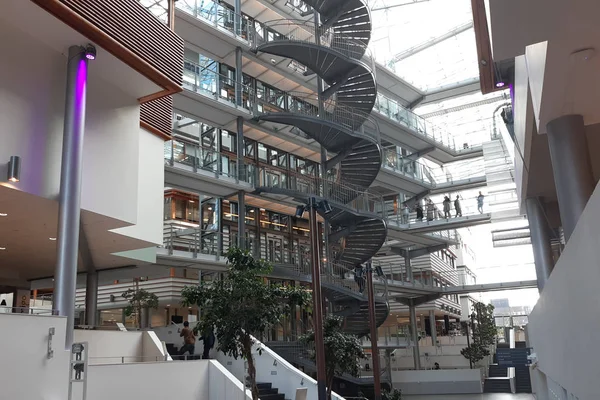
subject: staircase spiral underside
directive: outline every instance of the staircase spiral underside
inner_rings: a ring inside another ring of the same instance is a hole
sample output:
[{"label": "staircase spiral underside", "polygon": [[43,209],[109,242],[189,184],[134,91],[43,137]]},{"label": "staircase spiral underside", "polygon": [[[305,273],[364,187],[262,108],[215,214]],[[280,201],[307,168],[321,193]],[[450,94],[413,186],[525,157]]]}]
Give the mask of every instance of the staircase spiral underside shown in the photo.
[{"label": "staircase spiral underside", "polygon": [[[372,184],[380,170],[382,159],[382,150],[379,143],[377,125],[370,116],[377,97],[377,87],[373,67],[366,52],[371,36],[371,18],[369,10],[363,0],[303,0],[320,14],[320,44],[315,40],[300,40],[296,37],[287,37],[256,43],[255,51],[293,59],[317,75],[330,87],[325,90],[326,106],[317,114],[297,112],[266,112],[254,118],[259,121],[266,121],[293,126],[301,130],[317,142],[330,153],[343,154],[341,161],[336,166],[336,180],[325,183],[321,192],[311,194],[328,200],[333,209],[330,213],[321,215],[330,223],[331,235],[342,237],[337,243],[329,243],[336,250],[334,264],[345,267],[337,270],[339,276],[331,272],[322,278],[322,290],[324,295],[334,306],[335,313],[344,317],[346,331],[363,337],[370,331],[367,296],[350,277],[354,268],[370,260],[381,248],[387,235],[386,223],[374,208],[368,212],[356,212],[351,203],[363,195]],[[389,314],[389,305],[385,296],[375,296],[376,321],[378,326],[384,322]],[[265,188],[256,189],[260,194],[265,192],[288,195],[299,200],[306,199],[307,194],[291,188]],[[301,20],[299,29],[307,28]]]}]

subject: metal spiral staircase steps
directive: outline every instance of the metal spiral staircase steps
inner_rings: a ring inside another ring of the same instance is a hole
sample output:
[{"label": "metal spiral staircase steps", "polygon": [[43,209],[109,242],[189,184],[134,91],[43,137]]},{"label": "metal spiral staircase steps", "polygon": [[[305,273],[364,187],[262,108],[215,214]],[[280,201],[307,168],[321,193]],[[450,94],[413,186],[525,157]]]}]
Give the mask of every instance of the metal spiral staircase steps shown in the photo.
[{"label": "metal spiral staircase steps", "polygon": [[[366,52],[371,36],[371,19],[369,10],[363,0],[304,0],[321,15],[321,24],[318,28],[305,21],[273,21],[264,25],[282,35],[270,40],[256,38],[254,51],[292,59],[305,66],[330,85],[321,95],[325,103],[320,112],[315,112],[316,99],[303,99],[313,105],[290,111],[257,113],[255,119],[294,126],[305,133],[338,159],[336,165],[328,165],[328,169],[337,168],[336,179],[331,181],[318,180],[302,187],[257,188],[257,191],[290,196],[300,201],[311,195],[327,199],[333,208],[331,212],[321,215],[331,224],[330,243],[333,259],[324,265],[321,278],[323,294],[333,305],[333,312],[345,317],[345,331],[360,336],[367,335],[370,329],[367,296],[363,291],[365,282],[354,276],[354,268],[372,259],[384,244],[387,234],[387,225],[378,213],[377,204],[367,192],[380,171],[383,151],[380,147],[378,125],[370,115],[377,99],[377,86],[370,57]],[[375,310],[377,327],[385,321],[390,311],[386,296],[375,293]],[[274,350],[285,352],[291,341],[280,344],[269,344]],[[320,39],[315,41],[315,31]]]}]

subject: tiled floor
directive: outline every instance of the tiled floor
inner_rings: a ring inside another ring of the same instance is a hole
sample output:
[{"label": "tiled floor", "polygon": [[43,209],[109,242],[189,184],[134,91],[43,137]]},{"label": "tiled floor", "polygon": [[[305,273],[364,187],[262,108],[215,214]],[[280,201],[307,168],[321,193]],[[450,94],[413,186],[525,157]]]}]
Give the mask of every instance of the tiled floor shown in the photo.
[{"label": "tiled floor", "polygon": [[530,394],[509,394],[498,393],[494,394],[472,394],[450,395],[434,395],[402,396],[408,400],[535,400],[534,396]]}]

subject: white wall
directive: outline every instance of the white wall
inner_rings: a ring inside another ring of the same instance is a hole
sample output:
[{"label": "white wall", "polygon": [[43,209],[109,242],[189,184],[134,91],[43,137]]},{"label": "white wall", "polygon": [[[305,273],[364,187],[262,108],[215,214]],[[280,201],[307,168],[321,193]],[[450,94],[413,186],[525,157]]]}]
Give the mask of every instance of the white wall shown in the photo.
[{"label": "white wall", "polygon": [[[61,317],[37,316],[18,314],[0,314],[0,352],[2,361],[0,363],[0,398],[8,400],[16,399],[37,400],[65,400],[68,396],[69,362],[70,353],[64,350],[66,319]],[[55,333],[52,343],[54,354],[53,358],[47,360],[48,333],[50,328],[55,328]]]},{"label": "white wall", "polygon": [[461,369],[457,370],[431,370],[409,371],[392,371],[392,380],[394,388],[401,389],[403,394],[440,394],[463,393],[482,393],[482,377],[480,369]]},{"label": "white wall", "polygon": [[[269,348],[257,341],[253,348],[253,352],[257,374],[257,382],[270,382],[274,388],[278,388],[280,393],[285,394],[286,398],[294,399],[297,388],[308,388],[307,399],[314,399],[318,398],[316,381],[293,366]],[[222,353],[216,353],[217,360],[234,375],[237,379],[242,380],[245,375],[245,361],[242,359],[235,360],[231,357],[227,356]],[[339,395],[332,393],[333,400],[344,400]],[[262,354],[259,355],[259,348],[262,348]]]},{"label": "white wall", "polygon": [[144,332],[140,331],[125,332],[117,331],[83,330],[74,330],[74,342],[88,342],[88,359],[89,364],[117,364],[123,362],[140,362],[143,355],[143,336]]},{"label": "white wall", "polygon": [[[129,224],[140,223],[125,234],[155,243],[162,241],[163,155],[163,141],[139,127],[139,105],[137,99],[113,84],[102,79],[90,69],[88,79],[81,204],[83,209],[114,218]],[[35,195],[57,200],[59,191],[67,57],[8,24],[0,24],[0,37],[10,37],[0,43],[0,70],[5,77],[0,84],[0,176],[6,176],[6,165],[11,155],[21,156],[21,181],[10,186]]]},{"label": "white wall", "polygon": [[525,53],[527,68],[529,83],[529,87],[531,94],[532,103],[536,124],[540,133],[546,133],[546,126],[540,126],[540,117],[543,93],[543,89],[547,56],[548,42],[540,42],[526,47]]},{"label": "white wall", "polygon": [[600,259],[597,252],[600,247],[600,190],[597,186],[578,222],[574,231],[546,284],[535,307],[529,317],[528,334],[531,345],[539,360],[539,369],[551,379],[582,400],[600,399],[600,386],[597,379],[598,352],[597,333],[600,327],[598,283],[600,282]]}]

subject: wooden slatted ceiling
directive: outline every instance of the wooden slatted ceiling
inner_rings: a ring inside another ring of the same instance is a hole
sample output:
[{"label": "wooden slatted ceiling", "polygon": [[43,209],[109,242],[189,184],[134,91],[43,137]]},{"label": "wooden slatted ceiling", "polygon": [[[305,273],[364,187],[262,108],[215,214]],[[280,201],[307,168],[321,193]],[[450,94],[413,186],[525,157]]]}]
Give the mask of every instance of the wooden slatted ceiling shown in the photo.
[{"label": "wooden slatted ceiling", "polygon": [[140,124],[143,128],[160,137],[166,140],[171,139],[172,123],[173,101],[172,95],[164,97],[147,102],[140,105]]},{"label": "wooden slatted ceiling", "polygon": [[77,12],[90,22],[96,26],[162,72],[178,85],[182,85],[182,80],[184,45],[183,40],[158,20],[136,0],[60,0]]}]

